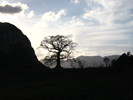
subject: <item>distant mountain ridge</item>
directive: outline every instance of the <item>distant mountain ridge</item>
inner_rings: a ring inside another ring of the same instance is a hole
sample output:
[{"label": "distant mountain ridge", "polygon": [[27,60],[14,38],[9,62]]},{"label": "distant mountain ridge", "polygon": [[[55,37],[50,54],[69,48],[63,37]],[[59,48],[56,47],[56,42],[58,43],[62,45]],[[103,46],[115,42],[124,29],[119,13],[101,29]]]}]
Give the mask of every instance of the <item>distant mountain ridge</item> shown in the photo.
[{"label": "distant mountain ridge", "polygon": [[103,56],[105,57],[99,56],[81,56],[76,59],[79,59],[85,61],[86,65],[85,63],[85,67],[89,67],[87,66],[91,67],[94,67],[105,66],[105,64],[103,60],[105,59],[103,58],[109,58],[109,62],[110,64],[112,60],[115,60],[119,58],[119,55],[112,55],[110,56]]},{"label": "distant mountain ridge", "polygon": [[[118,59],[120,56],[121,55],[113,55],[109,56],[104,56],[105,57],[100,56],[80,56],[74,59],[78,61],[79,60],[80,60],[84,67],[84,68],[91,67],[105,67],[105,63],[104,63],[103,59],[106,57],[109,58],[110,62],[109,60],[109,64],[111,64],[111,61],[114,60]],[[68,61],[64,61],[66,62],[62,63],[62,67],[65,68],[79,68],[80,67],[78,63],[75,63],[72,59]],[[43,63],[43,60],[40,61]],[[73,62],[73,66],[72,64]]]},{"label": "distant mountain ridge", "polygon": [[[105,64],[103,60],[105,58],[109,58],[109,64],[111,64],[111,61],[114,60],[118,59],[120,56],[121,55],[113,55],[109,56],[104,56],[106,57],[98,56],[80,56],[74,59],[79,60],[80,60],[84,67],[84,68],[91,67],[105,67]],[[68,66],[71,66],[69,68],[71,68],[72,67],[70,62],[64,62],[66,63],[62,64],[63,67],[68,68]],[[77,64],[76,63],[74,67],[76,68],[81,67]]]}]

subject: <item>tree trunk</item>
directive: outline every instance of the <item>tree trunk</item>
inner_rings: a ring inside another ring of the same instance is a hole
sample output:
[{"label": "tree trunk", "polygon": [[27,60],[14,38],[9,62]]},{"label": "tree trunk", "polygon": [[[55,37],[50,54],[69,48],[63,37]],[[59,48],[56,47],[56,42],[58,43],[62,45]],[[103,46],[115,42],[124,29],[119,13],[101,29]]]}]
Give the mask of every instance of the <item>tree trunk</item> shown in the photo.
[{"label": "tree trunk", "polygon": [[59,69],[61,68],[60,56],[60,52],[58,52],[57,55],[57,63],[56,68]]},{"label": "tree trunk", "polygon": [[106,67],[108,67],[108,63],[106,61]]}]

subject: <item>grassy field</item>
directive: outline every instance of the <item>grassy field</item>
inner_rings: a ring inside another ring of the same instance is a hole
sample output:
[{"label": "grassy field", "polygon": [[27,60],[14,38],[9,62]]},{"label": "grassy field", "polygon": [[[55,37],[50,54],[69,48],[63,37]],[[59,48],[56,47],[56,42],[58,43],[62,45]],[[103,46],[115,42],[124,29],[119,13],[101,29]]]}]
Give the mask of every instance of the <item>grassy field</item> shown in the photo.
[{"label": "grassy field", "polygon": [[13,71],[15,70],[9,71],[0,71],[0,100],[126,100],[133,99],[133,69],[122,70],[122,71],[111,69],[113,68],[89,68],[87,69],[67,69],[39,71],[29,70],[23,70]]}]

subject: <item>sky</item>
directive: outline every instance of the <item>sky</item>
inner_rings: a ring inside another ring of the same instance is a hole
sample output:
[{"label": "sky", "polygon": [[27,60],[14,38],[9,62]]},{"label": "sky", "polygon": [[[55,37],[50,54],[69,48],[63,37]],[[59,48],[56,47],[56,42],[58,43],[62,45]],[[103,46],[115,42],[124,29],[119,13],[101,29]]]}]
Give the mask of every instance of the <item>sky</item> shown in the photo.
[{"label": "sky", "polygon": [[44,38],[45,37],[58,34],[60,35],[64,35],[69,37],[75,42],[77,42],[77,46],[74,54],[72,55],[75,57],[82,55],[87,56],[95,56],[99,55],[103,56],[114,55],[121,55],[122,53],[130,51],[132,54],[133,50],[133,8],[132,3],[133,5],[133,0],[0,0],[0,22],[9,22],[13,24],[22,30],[23,34],[25,34],[30,40],[38,58],[40,59],[45,57],[47,53],[47,51],[40,48],[38,48],[41,42]]}]

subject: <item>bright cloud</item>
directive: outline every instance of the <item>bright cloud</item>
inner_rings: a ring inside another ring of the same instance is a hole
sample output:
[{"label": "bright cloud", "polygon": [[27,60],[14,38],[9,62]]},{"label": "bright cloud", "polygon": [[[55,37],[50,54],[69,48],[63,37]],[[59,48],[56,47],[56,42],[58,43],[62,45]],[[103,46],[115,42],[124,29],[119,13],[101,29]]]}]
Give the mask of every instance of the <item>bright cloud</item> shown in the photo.
[{"label": "bright cloud", "polygon": [[85,1],[89,4],[92,3],[94,3],[92,4],[96,6],[92,6],[92,9],[86,9],[85,13],[83,14],[83,18],[85,19],[89,19],[96,20],[101,24],[112,24],[116,22],[123,22],[132,19],[133,15],[132,11],[133,7],[131,5],[133,2],[132,0],[109,0],[111,1],[103,0],[89,0]]},{"label": "bright cloud", "polygon": [[[124,52],[131,51],[133,51],[132,41],[133,33],[133,8],[132,3],[133,5],[133,0],[85,0],[80,3],[82,1],[76,0],[71,0],[71,2],[69,0],[70,6],[69,8],[65,7],[61,9],[58,9],[46,11],[40,14],[37,14],[37,11],[30,8],[27,4],[20,2],[16,3],[2,2],[0,6],[5,7],[5,5],[9,5],[12,7],[21,7],[22,11],[13,15],[12,14],[8,14],[0,13],[0,21],[5,22],[9,22],[16,25],[19,28],[23,31],[23,33],[27,35],[31,41],[32,45],[34,48],[37,54],[39,59],[40,59],[45,56],[47,51],[41,49],[36,49],[40,44],[43,38],[47,36],[60,34],[61,35],[71,35],[73,40],[77,42],[79,44],[78,45],[75,56],[86,55],[101,55],[103,56],[112,54],[120,54]],[[75,13],[75,15],[70,14],[72,9]],[[78,3],[80,4],[76,5],[72,5],[71,3]],[[76,16],[77,12],[79,12],[80,10],[80,15]],[[84,7],[79,7],[78,5],[79,5],[83,6]],[[59,4],[55,6],[58,8]],[[47,6],[44,6],[44,10],[45,8]],[[45,5],[45,0],[44,3]]]},{"label": "bright cloud", "polygon": [[47,21],[58,21],[61,17],[66,15],[66,10],[63,9],[61,10],[60,11],[56,13],[51,11],[49,12],[44,13],[42,16],[42,20]]},{"label": "bright cloud", "polygon": [[71,0],[71,3],[76,3],[74,4],[80,3],[80,0]]},{"label": "bright cloud", "polygon": [[[77,32],[79,32],[76,37],[77,39],[77,41],[81,42],[81,44],[80,46],[85,49],[86,48],[94,48],[93,50],[89,49],[86,49],[91,52],[92,51],[97,52],[97,54],[106,55],[108,50],[108,54],[119,54],[127,51],[131,51],[133,50],[133,46],[131,46],[132,43],[131,38],[133,30],[131,27],[133,26],[133,24],[131,24],[133,21],[133,13],[132,9],[133,9],[132,5],[131,5],[133,2],[132,0],[109,0],[111,1],[103,0],[86,0],[86,4],[87,3],[89,8],[85,8],[85,12],[82,16],[82,18],[89,22],[99,23],[92,26],[86,26],[81,29],[85,31]],[[96,51],[100,49],[100,53]],[[83,39],[84,37],[84,41]],[[88,45],[87,43],[88,41]],[[96,54],[95,52],[94,54]]]},{"label": "bright cloud", "polygon": [[32,18],[34,15],[34,11],[32,10],[27,16],[27,18]]}]

